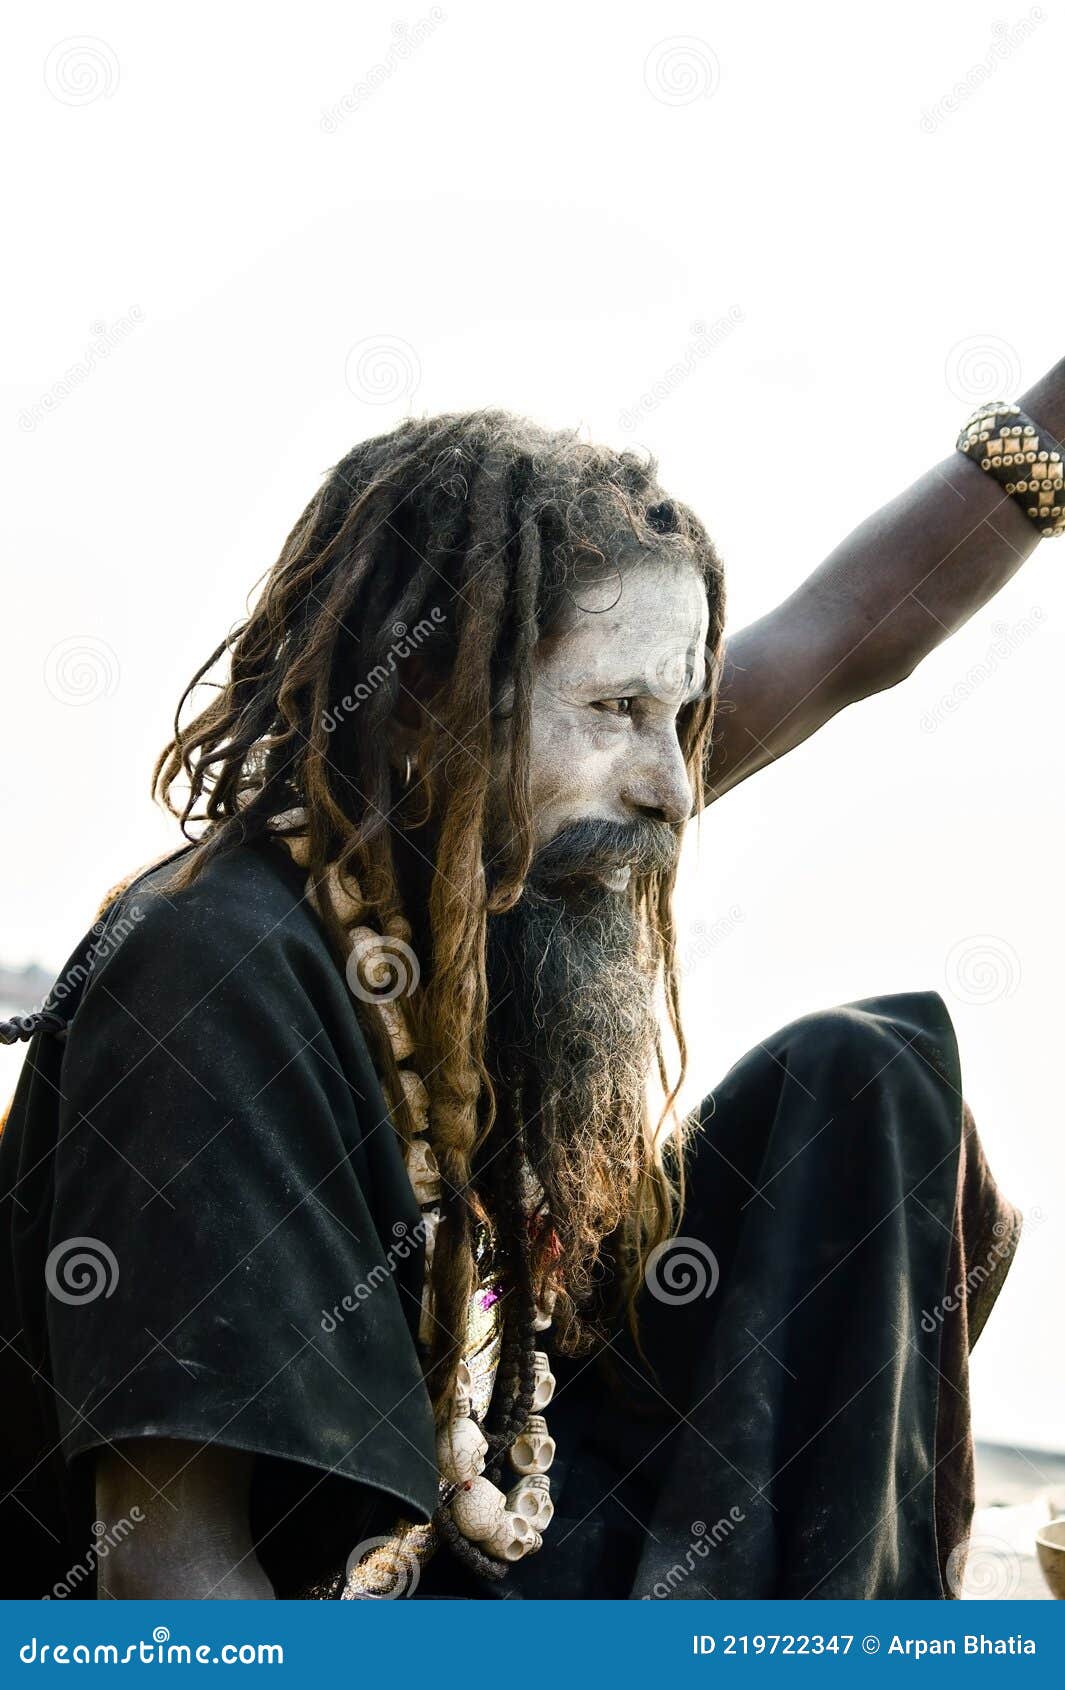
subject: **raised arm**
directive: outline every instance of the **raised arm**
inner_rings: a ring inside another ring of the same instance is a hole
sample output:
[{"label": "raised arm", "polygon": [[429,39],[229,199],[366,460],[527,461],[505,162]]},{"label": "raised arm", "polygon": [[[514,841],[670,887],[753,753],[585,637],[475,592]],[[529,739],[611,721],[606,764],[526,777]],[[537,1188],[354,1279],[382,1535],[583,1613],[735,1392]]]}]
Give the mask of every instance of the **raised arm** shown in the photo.
[{"label": "raised arm", "polygon": [[[956,450],[903,492],[863,521],[787,599],[765,616],[726,640],[716,725],[705,778],[707,804],[802,742],[844,707],[898,683],[1004,585],[1036,546],[1040,533],[994,479]],[[1065,358],[1016,402],[1058,440],[1065,434]]]}]

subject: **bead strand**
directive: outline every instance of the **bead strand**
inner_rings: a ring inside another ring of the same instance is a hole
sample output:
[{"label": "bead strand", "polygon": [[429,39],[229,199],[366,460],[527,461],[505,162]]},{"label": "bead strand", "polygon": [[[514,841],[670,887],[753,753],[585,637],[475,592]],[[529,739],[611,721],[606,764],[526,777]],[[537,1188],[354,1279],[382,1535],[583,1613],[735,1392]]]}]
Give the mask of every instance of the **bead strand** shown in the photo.
[{"label": "bead strand", "polygon": [[[541,1414],[531,1412],[545,1374],[535,1336],[550,1324],[550,1309],[537,1306],[532,1288],[526,1239],[526,1196],[538,1186],[525,1162],[519,1134],[514,1136],[502,1185],[511,1214],[514,1281],[507,1297],[486,1297],[480,1312],[500,1302],[491,1318],[502,1323],[494,1371],[481,1369],[484,1427],[474,1415],[469,1366],[449,1419],[438,1435],[437,1456],[441,1469],[439,1499],[431,1525],[460,1561],[482,1576],[500,1580],[514,1561],[542,1546],[537,1524],[547,1524],[553,1512],[546,1475],[555,1451]],[[425,1273],[418,1333],[422,1345],[430,1343],[433,1323],[432,1265],[443,1183],[430,1139],[429,1097],[421,1075],[408,1065],[416,1046],[404,1009],[394,996],[375,999],[371,986],[387,979],[391,948],[409,941],[411,929],[399,912],[390,912],[383,935],[367,924],[372,910],[350,870],[341,877],[333,864],[322,878],[323,896],[349,934],[351,949],[347,972],[360,999],[376,1011],[398,1071],[403,1096],[392,1099],[393,1109],[402,1108],[413,1129],[401,1137],[408,1177],[425,1226]],[[278,836],[300,866],[309,866],[309,851],[305,831]],[[521,1481],[506,1494],[496,1485],[508,1456]],[[295,809],[274,821],[295,829],[306,828],[306,813]],[[307,893],[312,905],[320,908],[317,886],[308,878]],[[433,1535],[420,1554],[432,1553]],[[467,1348],[462,1361],[473,1358],[474,1348]]]}]

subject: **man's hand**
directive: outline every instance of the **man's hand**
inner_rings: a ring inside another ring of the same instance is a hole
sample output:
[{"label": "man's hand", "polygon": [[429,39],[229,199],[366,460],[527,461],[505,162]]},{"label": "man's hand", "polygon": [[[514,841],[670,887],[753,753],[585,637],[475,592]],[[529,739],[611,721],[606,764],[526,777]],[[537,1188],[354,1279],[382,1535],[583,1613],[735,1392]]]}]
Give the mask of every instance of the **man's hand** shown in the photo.
[{"label": "man's hand", "polygon": [[[713,743],[704,772],[707,804],[802,742],[846,705],[897,684],[1005,584],[1038,543],[1040,533],[1001,486],[957,450],[857,527],[800,587],[776,609],[726,641]],[[1065,359],[1017,401],[1035,422],[1059,439],[1065,434]]]},{"label": "man's hand", "polygon": [[96,1462],[96,1511],[113,1545],[98,1564],[98,1599],[188,1598],[271,1599],[275,1594],[254,1553],[248,1519],[248,1502],[253,1455],[233,1449],[169,1440],[147,1439],[127,1440],[99,1453]]}]

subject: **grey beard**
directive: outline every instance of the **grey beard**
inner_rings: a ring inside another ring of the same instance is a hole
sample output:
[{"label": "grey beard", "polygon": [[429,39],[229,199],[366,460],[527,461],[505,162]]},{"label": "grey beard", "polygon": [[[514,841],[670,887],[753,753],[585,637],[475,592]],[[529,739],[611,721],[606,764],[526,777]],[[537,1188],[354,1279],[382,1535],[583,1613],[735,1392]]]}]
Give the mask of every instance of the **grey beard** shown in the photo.
[{"label": "grey beard", "polygon": [[652,1025],[652,979],[638,957],[638,928],[626,895],[588,887],[561,896],[528,888],[514,908],[489,920],[486,958],[489,1008],[489,1052],[501,1082],[535,1083],[542,1099],[563,1097],[601,1084],[618,1062],[625,1069],[651,1055],[646,1041]]},{"label": "grey beard", "polygon": [[[566,864],[563,879],[550,882],[533,871],[521,900],[509,911],[489,918],[486,962],[489,1010],[486,1063],[501,1102],[499,1129],[512,1133],[520,1125],[530,1163],[544,1187],[550,1211],[566,1239],[567,1215],[580,1216],[578,1234],[614,1228],[645,1152],[646,1083],[655,1055],[657,1026],[653,973],[641,953],[639,928],[627,893],[612,892],[590,877],[573,875],[570,839],[560,839],[555,859]],[[614,824],[592,823],[582,829],[611,829]],[[608,852],[600,866],[612,866]]]}]

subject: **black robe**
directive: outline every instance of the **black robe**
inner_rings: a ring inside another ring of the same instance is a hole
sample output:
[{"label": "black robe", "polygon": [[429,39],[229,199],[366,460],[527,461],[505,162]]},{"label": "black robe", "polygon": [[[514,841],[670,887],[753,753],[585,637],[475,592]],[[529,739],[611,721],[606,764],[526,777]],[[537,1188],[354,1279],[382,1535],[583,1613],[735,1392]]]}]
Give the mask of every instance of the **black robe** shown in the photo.
[{"label": "black robe", "polygon": [[[6,1540],[21,1547],[5,1596],[93,1592],[93,1453],[119,1440],[154,1436],[220,1443],[255,1452],[251,1518],[258,1554],[279,1595],[337,1596],[348,1554],[400,1515],[428,1520],[438,1494],[433,1427],[416,1347],[423,1253],[402,1154],[347,990],[289,857],[271,846],[233,850],[177,897],[164,892],[165,865],[138,880],[75,949],[52,994],[69,1031],[34,1036],[0,1145],[0,1382],[5,1411],[0,1494]],[[973,1504],[966,1357],[1010,1262],[1018,1221],[990,1182],[962,1096],[957,1046],[944,1000],[929,990],[861,1001],[799,1018],[747,1053],[706,1101],[690,1153],[687,1203],[676,1240],[641,1293],[643,1362],[623,1329],[596,1359],[554,1357],[555,1515],[540,1550],[493,1583],[473,1577],[442,1547],[407,1594],[416,1597],[950,1596]]]},{"label": "black robe", "polygon": [[675,1241],[646,1279],[638,1301],[645,1367],[626,1332],[612,1341],[613,1381],[597,1363],[557,1361],[558,1397],[546,1415],[561,1450],[552,1470],[557,1510],[540,1550],[498,1583],[474,1578],[447,1556],[432,1562],[414,1593],[514,1597],[718,1598],[949,1598],[958,1594],[974,1501],[967,1359],[1012,1260],[1021,1220],[992,1184],[961,1089],[957,1046],[946,1005],[928,990],[865,999],[803,1016],[748,1051],[704,1102],[693,1142],[687,1202]]}]

